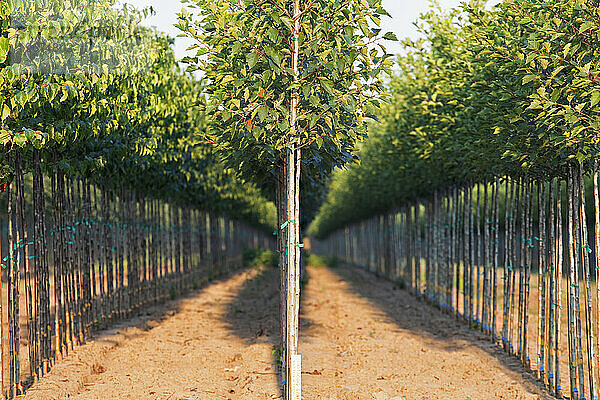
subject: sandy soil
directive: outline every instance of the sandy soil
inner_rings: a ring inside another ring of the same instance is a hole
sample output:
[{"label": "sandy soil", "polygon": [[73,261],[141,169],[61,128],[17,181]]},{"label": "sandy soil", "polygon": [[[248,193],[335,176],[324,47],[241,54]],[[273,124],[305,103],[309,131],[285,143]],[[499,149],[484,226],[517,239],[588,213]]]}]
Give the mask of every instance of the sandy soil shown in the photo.
[{"label": "sandy soil", "polygon": [[[308,400],[389,399],[550,399],[530,374],[523,373],[518,361],[506,355],[481,335],[387,282],[359,269],[341,267],[336,269],[308,268],[308,283],[303,293],[300,349],[303,359],[303,398]],[[173,400],[196,399],[275,399],[281,396],[275,371],[273,352],[277,341],[278,323],[278,271],[270,269],[244,271],[215,282],[185,298],[153,309],[135,319],[104,332],[57,363],[49,374],[31,388],[23,398],[43,400],[58,399],[94,400],[126,399]]]}]

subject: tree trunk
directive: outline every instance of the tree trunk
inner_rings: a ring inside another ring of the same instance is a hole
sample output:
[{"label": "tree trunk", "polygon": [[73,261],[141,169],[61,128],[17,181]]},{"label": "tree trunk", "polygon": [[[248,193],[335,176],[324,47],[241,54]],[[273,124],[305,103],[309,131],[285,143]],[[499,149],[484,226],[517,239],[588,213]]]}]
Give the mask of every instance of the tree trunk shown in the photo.
[{"label": "tree trunk", "polygon": [[[301,400],[301,362],[300,356],[297,352],[298,336],[298,324],[300,285],[300,261],[299,212],[299,198],[300,166],[301,154],[298,145],[297,119],[299,100],[298,89],[293,89],[290,106],[290,138],[294,143],[292,148],[288,150],[286,156],[285,193],[285,208],[286,222],[280,226],[285,239],[283,265],[285,276],[285,352],[284,399],[289,400]],[[294,18],[294,28],[292,38],[292,63],[291,67],[294,73],[294,81],[297,82],[299,73],[298,62],[299,55],[300,5],[300,0],[292,0],[292,14]]]},{"label": "tree trunk", "polygon": [[288,153],[286,184],[286,217],[284,235],[285,242],[284,249],[285,284],[285,381],[286,400],[300,400],[300,357],[297,353],[299,301],[300,289],[300,256],[299,219],[299,150],[292,150]]}]

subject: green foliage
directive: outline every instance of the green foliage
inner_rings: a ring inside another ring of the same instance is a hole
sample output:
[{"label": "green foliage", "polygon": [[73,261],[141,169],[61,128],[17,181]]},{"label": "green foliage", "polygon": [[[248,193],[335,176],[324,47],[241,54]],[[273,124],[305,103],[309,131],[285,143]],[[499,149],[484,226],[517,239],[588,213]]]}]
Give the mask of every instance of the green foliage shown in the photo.
[{"label": "green foliage", "polygon": [[56,142],[70,142],[69,138],[97,133],[88,123],[94,121],[108,123],[107,129],[118,128],[116,121],[110,121],[131,104],[127,100],[129,93],[117,92],[111,89],[125,79],[134,77],[154,63],[160,55],[160,47],[156,46],[152,35],[139,24],[142,14],[127,8],[119,10],[112,8],[112,0],[69,0],[61,2],[20,1],[12,0],[7,2],[0,15],[1,22],[0,62],[0,105],[2,125],[0,131],[0,146],[26,148],[30,146],[38,149]]},{"label": "green foliage", "polygon": [[[380,42],[383,38],[378,27],[381,16],[387,14],[381,7],[381,0],[361,1],[348,0],[335,2],[320,0],[307,3],[301,15],[293,16],[288,8],[290,1],[245,0],[237,2],[225,0],[188,0],[189,7],[196,14],[184,9],[179,15],[178,28],[197,42],[190,49],[193,55],[183,60],[190,64],[189,71],[202,70],[207,81],[206,93],[208,97],[206,112],[214,116],[209,128],[198,140],[216,144],[229,164],[243,175],[262,185],[273,182],[286,150],[296,145],[302,148],[303,156],[304,184],[310,184],[336,166],[351,161],[356,142],[366,135],[366,120],[375,115],[381,103],[381,95],[384,89],[380,74],[391,66],[389,56]],[[290,128],[290,104],[293,92],[299,95],[298,130]],[[299,47],[299,75],[296,80],[291,66],[292,48],[297,40]],[[299,37],[292,36],[295,17],[300,23]]]},{"label": "green foliage", "polygon": [[307,253],[305,260],[305,264],[309,266],[318,268],[321,267],[335,268],[339,266],[339,259],[334,256],[326,256],[318,255],[311,253]]},{"label": "green foliage", "polygon": [[262,266],[276,268],[278,267],[278,259],[277,254],[270,250],[264,250],[260,248],[244,248],[242,256],[242,262],[244,267],[260,267]]},{"label": "green foliage", "polygon": [[371,138],[360,151],[361,163],[334,175],[326,200],[310,229],[311,234],[324,236],[346,224],[393,209],[413,200],[430,196],[436,191],[506,176],[529,176],[544,179],[564,177],[569,164],[584,162],[587,170],[598,156],[600,123],[600,10],[592,1],[562,1],[506,0],[490,11],[485,8],[482,1],[470,1],[458,9],[444,13],[434,6],[417,23],[425,39],[416,41],[404,40],[406,55],[398,58],[399,73],[392,77],[388,85],[392,101],[380,113],[381,125],[371,127]]},{"label": "green foliage", "polygon": [[172,48],[172,39],[141,26],[140,22],[150,10],[138,11],[129,7],[115,8],[113,0],[11,1],[0,1],[0,145],[3,151],[0,157],[0,177],[2,183],[11,181],[13,173],[7,156],[17,152],[23,155],[26,171],[31,169],[31,149],[41,149],[42,165],[48,170],[60,169],[69,176],[90,178],[95,184],[110,188],[129,187],[152,196],[217,211],[269,229],[275,225],[274,206],[268,203],[255,186],[236,177],[235,173],[217,159],[211,146],[199,144],[193,138],[205,130],[208,124],[206,115],[191,106],[203,102],[202,83],[179,69]]}]

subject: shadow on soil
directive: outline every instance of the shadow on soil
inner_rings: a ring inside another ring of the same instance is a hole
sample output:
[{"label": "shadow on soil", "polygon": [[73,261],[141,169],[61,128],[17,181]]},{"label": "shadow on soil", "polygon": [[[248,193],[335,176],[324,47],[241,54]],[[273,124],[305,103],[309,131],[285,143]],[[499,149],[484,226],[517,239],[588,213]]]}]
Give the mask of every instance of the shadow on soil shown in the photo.
[{"label": "shadow on soil", "polygon": [[[274,350],[279,348],[280,342],[279,338],[280,326],[279,292],[280,270],[272,267],[259,267],[258,272],[255,276],[247,280],[236,294],[235,299],[227,305],[227,311],[225,315],[225,321],[231,331],[249,345],[256,343],[270,343]],[[311,326],[311,322],[302,316],[302,311],[305,297],[301,297],[299,327],[300,333]],[[272,355],[272,368],[278,375],[278,383],[283,381],[278,369],[279,361],[275,350]],[[305,285],[310,278],[308,272],[303,270],[303,281]],[[283,395],[280,384],[280,394]]]},{"label": "shadow on soil", "polygon": [[[132,314],[121,319],[108,320],[101,325],[100,329],[92,332],[87,341],[94,340],[93,341],[113,344],[117,344],[121,339],[117,341],[110,339],[117,330],[124,339],[133,339],[141,335],[144,331],[148,331],[159,325],[165,320],[181,311],[181,308],[185,300],[201,295],[211,284],[229,279],[231,276],[228,274],[215,279],[205,279],[197,283],[198,289],[189,289],[184,291],[174,299],[164,299],[154,303],[150,302],[146,305],[132,312]],[[136,328],[141,331],[137,333],[127,332],[128,328]]]},{"label": "shadow on soil", "polygon": [[423,298],[418,298],[401,288],[395,283],[375,275],[361,268],[342,264],[339,268],[329,268],[330,271],[349,284],[349,289],[354,294],[368,301],[379,309],[401,329],[411,331],[416,334],[427,339],[428,344],[433,347],[441,348],[447,351],[460,351],[466,348],[468,344],[474,345],[496,358],[503,366],[522,375],[524,387],[532,393],[544,393],[550,397],[544,387],[532,374],[525,371],[520,361],[504,352],[499,346],[478,330],[470,329],[466,323],[458,320],[449,314],[425,302]]},{"label": "shadow on soil", "polygon": [[[155,302],[150,301],[145,305],[132,312],[130,315],[105,321],[99,327],[92,331],[86,341],[92,341],[117,345],[122,339],[111,339],[118,330],[121,337],[127,339],[134,339],[142,334],[143,332],[148,331],[159,325],[165,320],[177,314],[181,311],[182,306],[186,300],[199,296],[212,285],[221,282],[229,280],[232,276],[240,271],[238,268],[234,270],[221,272],[215,277],[205,277],[195,282],[194,288],[185,289],[179,294],[175,296],[167,293],[162,299]],[[128,328],[136,328],[140,330],[139,332],[128,332]]]}]

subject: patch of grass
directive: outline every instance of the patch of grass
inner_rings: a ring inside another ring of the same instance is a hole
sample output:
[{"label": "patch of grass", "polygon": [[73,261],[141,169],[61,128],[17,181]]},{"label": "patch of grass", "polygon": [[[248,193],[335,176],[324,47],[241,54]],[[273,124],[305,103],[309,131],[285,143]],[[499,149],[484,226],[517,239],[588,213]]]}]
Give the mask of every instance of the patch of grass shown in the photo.
[{"label": "patch of grass", "polygon": [[318,268],[320,267],[337,268],[339,265],[339,259],[334,256],[325,256],[317,255],[312,253],[308,253],[305,258],[306,262],[306,265]]},{"label": "patch of grass", "polygon": [[247,267],[255,267],[264,266],[276,268],[278,267],[278,257],[273,251],[269,250],[265,250],[259,247],[260,248],[244,248],[242,257],[243,265]]}]

